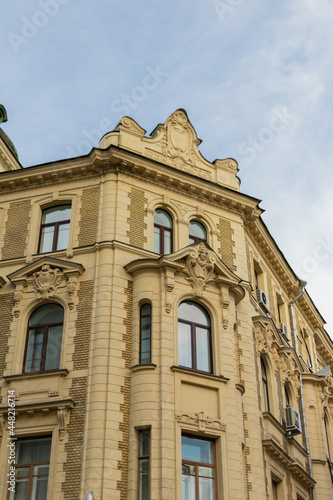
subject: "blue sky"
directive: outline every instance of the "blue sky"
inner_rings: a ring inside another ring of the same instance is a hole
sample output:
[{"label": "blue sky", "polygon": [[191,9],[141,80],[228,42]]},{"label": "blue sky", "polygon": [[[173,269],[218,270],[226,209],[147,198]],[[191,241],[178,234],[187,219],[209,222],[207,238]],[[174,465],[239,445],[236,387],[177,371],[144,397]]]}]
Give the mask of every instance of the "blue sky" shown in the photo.
[{"label": "blue sky", "polygon": [[201,0],[128,2],[73,0],[13,0],[2,9],[2,25],[0,51],[2,70],[0,102],[7,108],[9,120],[3,127],[16,145],[23,167],[86,153],[98,143],[98,137],[114,127],[124,114],[131,116],[149,133],[179,107],[185,108],[202,142],[200,150],[207,159],[233,157],[239,162],[242,191],[263,200],[260,206],[266,210],[263,218],[275,240],[298,275],[308,281],[307,289],[326,321],[328,333],[333,334],[333,315],[331,283],[333,279],[332,171],[333,149],[332,139],[333,77],[333,9],[329,0],[282,0],[278,2],[263,0]]}]

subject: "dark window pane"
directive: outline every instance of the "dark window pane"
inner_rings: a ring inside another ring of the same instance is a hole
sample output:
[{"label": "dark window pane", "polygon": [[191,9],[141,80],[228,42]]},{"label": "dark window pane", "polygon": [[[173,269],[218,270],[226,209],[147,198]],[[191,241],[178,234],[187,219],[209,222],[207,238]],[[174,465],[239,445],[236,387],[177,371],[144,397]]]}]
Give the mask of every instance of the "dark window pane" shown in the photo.
[{"label": "dark window pane", "polygon": [[165,211],[161,209],[157,209],[154,214],[154,223],[167,228],[172,228],[172,219],[169,214]]},{"label": "dark window pane", "polygon": [[140,471],[143,472],[148,472],[149,467],[149,463],[148,459],[146,460],[140,460]]},{"label": "dark window pane", "polygon": [[62,340],[63,322],[64,310],[60,305],[54,304],[47,304],[34,311],[30,318],[29,323],[27,344],[24,371],[29,372],[55,369],[59,368]]},{"label": "dark window pane", "polygon": [[197,360],[197,369],[204,371],[210,371],[210,348],[209,331],[198,327],[196,329],[196,338]]},{"label": "dark window pane", "polygon": [[53,223],[62,221],[69,220],[71,216],[71,205],[62,205],[64,206],[59,206],[53,207],[49,209],[43,210],[42,223],[43,224]]},{"label": "dark window pane", "polygon": [[70,223],[65,223],[67,224],[60,224],[59,227],[57,245],[56,250],[60,250],[65,249],[68,247]]},{"label": "dark window pane", "polygon": [[171,232],[167,231],[164,231],[164,254],[170,254],[171,252]]},{"label": "dark window pane", "polygon": [[142,456],[148,456],[149,454],[149,443],[150,431],[148,430],[143,430],[145,431],[140,431],[139,436],[139,445],[140,443],[139,450],[139,455]]},{"label": "dark window pane", "polygon": [[148,500],[149,496],[148,497],[149,478],[148,472],[146,473],[140,473],[140,485],[139,496],[140,500]]},{"label": "dark window pane", "polygon": [[189,228],[189,232],[190,238],[194,237],[193,241],[194,243],[195,239],[206,240],[206,231],[204,227],[200,222],[196,221],[190,221]]},{"label": "dark window pane", "polygon": [[193,438],[186,436],[182,436],[182,456],[183,460],[192,461],[208,464],[213,464],[213,442],[209,441]]},{"label": "dark window pane", "polygon": [[214,452],[214,445],[212,441],[197,438],[189,436],[182,436],[182,500],[215,500],[215,475]]},{"label": "dark window pane", "polygon": [[55,226],[48,226],[41,229],[41,236],[40,247],[39,252],[42,253],[51,252],[53,247],[53,242],[54,236]]},{"label": "dark window pane", "polygon": [[215,496],[215,483],[214,479],[204,478],[199,477],[199,500],[214,500]]},{"label": "dark window pane", "polygon": [[262,383],[262,387],[264,402],[264,411],[269,411],[269,400],[268,385],[267,374],[265,364],[262,358],[261,359],[261,363]]},{"label": "dark window pane", "polygon": [[17,463],[28,463],[45,462],[49,461],[51,446],[51,438],[42,438],[34,440],[21,440],[17,441],[16,454]]},{"label": "dark window pane", "polygon": [[44,329],[33,329],[35,330],[30,330],[28,340],[28,347],[26,361],[25,371],[28,372],[35,371],[39,371],[40,367],[42,352],[44,333]]},{"label": "dark window pane", "polygon": [[139,478],[139,500],[149,500],[149,467],[150,431],[149,429],[139,431],[139,452],[138,456]]},{"label": "dark window pane", "polygon": [[144,304],[141,308],[140,312],[141,316],[141,329],[140,336],[141,334],[140,343],[140,363],[144,364],[145,363],[150,363],[151,359],[151,308],[150,304]]},{"label": "dark window pane", "polygon": [[192,368],[192,352],[191,329],[191,325],[180,322],[178,324],[178,347],[179,355],[178,353],[179,361],[179,365],[186,367]]},{"label": "dark window pane", "polygon": [[194,302],[189,301],[185,302],[182,302],[179,307],[178,311],[178,315],[179,319],[183,319],[189,321],[193,323],[209,326],[210,322],[209,317],[204,308]]},{"label": "dark window pane", "polygon": [[199,466],[198,468],[198,472],[199,476],[202,476],[210,478],[214,478],[215,474],[215,471],[213,467],[203,467]]},{"label": "dark window pane", "polygon": [[194,500],[196,499],[195,486],[195,478],[196,477],[192,476],[183,475],[182,478],[182,500]]},{"label": "dark window pane", "polygon": [[45,325],[48,324],[60,323],[63,321],[64,311],[60,305],[56,304],[48,304],[43,306],[42,306],[35,310],[31,316],[29,322],[29,326]]},{"label": "dark window pane", "polygon": [[161,253],[160,244],[160,228],[154,227],[154,252],[159,253]]},{"label": "dark window pane", "polygon": [[9,499],[10,500],[26,500],[27,498],[28,486],[29,482],[29,478],[22,479],[17,477],[15,487],[15,492],[11,492]]},{"label": "dark window pane", "polygon": [[150,304],[143,304],[141,308],[141,312],[142,316],[145,316],[150,315],[151,309],[151,308]]},{"label": "dark window pane", "polygon": [[63,328],[62,325],[55,326],[49,327],[49,331],[48,338],[45,364],[45,370],[57,369],[59,367],[60,361],[61,348],[62,340],[62,332]]}]

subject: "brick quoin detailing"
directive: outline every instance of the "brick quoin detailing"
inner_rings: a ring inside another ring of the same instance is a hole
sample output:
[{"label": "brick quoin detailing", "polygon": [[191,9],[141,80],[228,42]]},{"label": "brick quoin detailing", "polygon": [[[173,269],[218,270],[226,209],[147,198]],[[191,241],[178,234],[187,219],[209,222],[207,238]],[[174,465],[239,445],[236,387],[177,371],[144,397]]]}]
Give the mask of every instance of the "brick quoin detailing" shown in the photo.
[{"label": "brick quoin detailing", "polygon": [[70,417],[70,422],[67,429],[68,435],[68,439],[65,445],[65,449],[67,457],[63,469],[65,473],[65,480],[62,485],[62,491],[64,494],[64,500],[80,500],[80,488],[82,469],[83,437],[85,418],[87,383],[87,377],[79,377],[73,379],[71,388],[69,392],[70,397],[75,401],[75,407],[71,410]]},{"label": "brick quoin detailing", "polygon": [[81,282],[78,292],[78,298],[79,302],[78,311],[78,317],[76,321],[76,334],[74,340],[73,367],[76,370],[84,368],[88,368],[89,344],[90,342],[90,331],[92,308],[93,281],[88,281],[86,282]]},{"label": "brick quoin detailing", "polygon": [[[65,476],[65,481],[62,486],[62,490],[64,493],[64,500],[76,500],[80,498],[80,485],[82,470],[83,436],[85,417],[87,385],[87,377],[80,377],[72,379],[72,386],[70,390],[70,397],[75,401],[75,407],[71,410],[70,417],[70,422],[68,428],[68,441],[65,445],[65,450],[67,453],[67,460],[64,466]],[[76,370],[87,368],[88,364],[90,334],[92,307],[93,281],[81,282],[78,291],[78,301],[76,327],[76,334],[74,340],[73,367]]]},{"label": "brick quoin detailing", "polygon": [[5,295],[0,295],[0,313],[1,317],[0,326],[0,377],[2,377],[5,369],[6,369],[6,355],[8,352],[8,341],[10,334],[10,326],[12,319],[12,311],[14,294],[7,294]]},{"label": "brick quoin detailing", "polygon": [[130,228],[127,234],[129,236],[129,240],[130,244],[143,248],[144,244],[146,241],[146,237],[144,237],[144,230],[147,229],[147,225],[143,222],[147,212],[144,207],[147,201],[144,195],[144,192],[133,187],[128,195],[131,200],[128,210],[130,211],[130,216],[128,219],[128,221]]},{"label": "brick quoin detailing", "polygon": [[96,187],[83,190],[81,202],[80,219],[79,246],[82,246],[94,244],[96,242],[97,234],[98,213],[99,201],[99,187]]},{"label": "brick quoin detailing", "polygon": [[236,269],[234,262],[235,255],[233,251],[234,243],[232,239],[232,236],[234,232],[231,227],[231,223],[229,221],[220,218],[219,223],[217,227],[219,231],[218,240],[221,246],[218,250],[221,254],[221,258],[230,269]]},{"label": "brick quoin detailing", "polygon": [[28,226],[30,218],[30,211],[31,203],[29,199],[24,201],[14,202],[10,204],[5,232],[3,252],[2,253],[2,259],[9,259],[17,257],[21,257],[25,255],[26,247],[26,240],[28,233]]},{"label": "brick quoin detailing", "polygon": [[[130,378],[129,376],[125,378],[124,384],[121,388],[121,393],[123,396],[123,403],[119,406],[123,416],[123,420],[119,424],[119,429],[122,433],[122,441],[119,440],[118,447],[122,454],[122,459],[118,463],[118,468],[121,472],[121,480],[117,482],[117,488],[120,492],[120,500],[127,500],[127,487],[128,465],[129,431],[129,418],[130,396]],[[123,336],[123,340],[125,343],[125,348],[122,352],[122,357],[125,361],[125,367],[129,370],[131,362],[131,343],[132,329],[133,307],[133,283],[129,281],[125,293],[127,300],[124,306],[126,313],[126,317],[124,320],[124,324],[126,327],[126,331]]]}]

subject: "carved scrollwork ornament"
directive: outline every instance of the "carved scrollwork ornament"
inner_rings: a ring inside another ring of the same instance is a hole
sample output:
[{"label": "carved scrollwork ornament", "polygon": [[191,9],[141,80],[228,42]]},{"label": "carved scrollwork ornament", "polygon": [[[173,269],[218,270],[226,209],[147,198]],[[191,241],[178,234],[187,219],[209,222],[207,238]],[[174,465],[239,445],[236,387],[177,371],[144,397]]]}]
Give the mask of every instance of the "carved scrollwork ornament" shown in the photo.
[{"label": "carved scrollwork ornament", "polygon": [[195,296],[201,296],[207,285],[211,281],[215,280],[214,267],[216,261],[213,252],[208,250],[204,243],[200,243],[198,247],[193,250],[188,256],[185,263],[187,272],[190,276],[187,280],[191,285]]},{"label": "carved scrollwork ornament", "polygon": [[76,286],[77,286],[76,280],[70,278],[67,284],[68,298],[68,302],[69,308],[71,311],[74,307],[74,295],[76,290]]},{"label": "carved scrollwork ornament", "polygon": [[61,442],[64,438],[66,430],[66,420],[68,412],[65,408],[61,407],[57,410],[58,423],[59,429],[59,438]]},{"label": "carved scrollwork ornament", "polygon": [[271,350],[271,340],[269,337],[267,340],[267,329],[265,328],[260,327],[260,328],[256,330],[256,334],[257,348],[258,352],[262,354],[266,354],[270,352]]},{"label": "carved scrollwork ornament", "polygon": [[169,275],[166,275],[164,279],[165,287],[165,296],[166,294],[165,301],[165,309],[168,314],[172,311],[172,299],[171,295],[173,291],[174,287],[174,277]]},{"label": "carved scrollwork ornament", "polygon": [[325,380],[331,396],[333,396],[333,378],[331,370],[328,375],[327,375]]},{"label": "carved scrollwork ornament", "polygon": [[20,307],[23,291],[21,288],[17,288],[14,293],[14,308],[13,313],[15,318],[18,318],[20,314]]},{"label": "carved scrollwork ornament", "polygon": [[64,275],[62,271],[57,268],[53,268],[48,264],[44,264],[41,269],[33,274],[33,286],[35,290],[36,296],[43,299],[48,298],[53,295],[56,290],[59,286],[62,280]]},{"label": "carved scrollwork ornament", "polygon": [[222,294],[221,300],[223,309],[228,309],[230,304],[230,299],[228,294],[224,292],[222,292],[221,296]]},{"label": "carved scrollwork ornament", "polygon": [[176,420],[182,424],[189,424],[197,427],[199,432],[206,432],[206,429],[211,429],[226,430],[226,425],[221,422],[220,420],[211,418],[202,411],[194,414],[182,414],[176,416]]},{"label": "carved scrollwork ornament", "polygon": [[323,386],[320,396],[322,408],[322,418],[324,418],[325,412],[326,411],[328,410],[329,406],[330,391],[328,387],[326,385],[324,388]]},{"label": "carved scrollwork ornament", "polygon": [[274,370],[276,374],[278,372],[280,367],[279,358],[276,347],[273,342],[271,345],[271,350],[272,358],[274,366]]}]

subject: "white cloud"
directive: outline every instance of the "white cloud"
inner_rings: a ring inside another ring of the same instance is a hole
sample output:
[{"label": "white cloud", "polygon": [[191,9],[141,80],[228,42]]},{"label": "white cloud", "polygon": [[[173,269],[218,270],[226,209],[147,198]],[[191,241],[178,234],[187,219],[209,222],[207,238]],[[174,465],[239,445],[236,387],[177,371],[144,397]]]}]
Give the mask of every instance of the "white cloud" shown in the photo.
[{"label": "white cloud", "polygon": [[[273,236],[292,265],[298,267],[306,257],[312,255],[318,238],[323,237],[332,225],[332,207],[330,187],[333,182],[331,133],[332,129],[333,74],[332,31],[333,13],[330,0],[284,0],[275,3],[262,0],[231,2],[234,7],[222,21],[212,0],[158,2],[149,0],[144,4],[129,0],[125,3],[103,0],[93,5],[86,0],[79,2],[70,1],[15,54],[7,36],[9,32],[21,33],[23,16],[31,20],[40,7],[40,3],[15,0],[3,11],[2,25],[6,27],[0,45],[2,66],[5,70],[5,77],[1,79],[1,100],[9,113],[9,121],[3,127],[17,146],[21,160],[25,166],[66,157],[68,146],[75,148],[84,138],[81,131],[97,129],[102,119],[107,117],[115,125],[122,115],[111,110],[111,103],[140,84],[148,66],[158,65],[170,75],[158,87],[128,113],[149,132],[178,107],[184,107],[202,140],[201,151],[208,160],[231,156],[239,161],[243,192],[263,199],[264,218]],[[322,285],[333,279],[332,261],[328,259],[307,279],[319,309],[328,307],[324,314],[333,332],[333,314],[328,306],[329,288]],[[294,116],[290,123],[265,142],[252,161],[240,151],[240,145],[251,138],[265,137],[264,129],[269,129],[275,112],[283,107]]]}]

